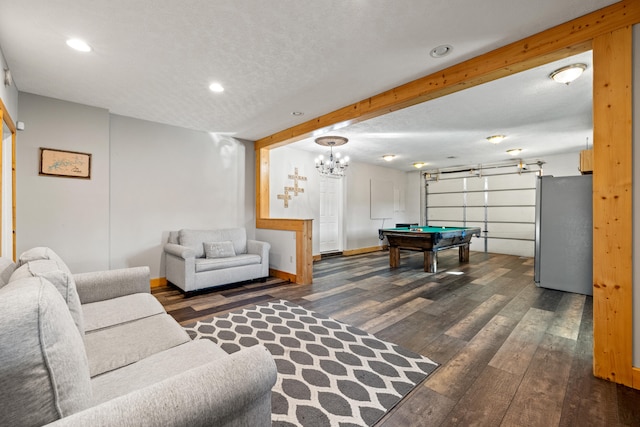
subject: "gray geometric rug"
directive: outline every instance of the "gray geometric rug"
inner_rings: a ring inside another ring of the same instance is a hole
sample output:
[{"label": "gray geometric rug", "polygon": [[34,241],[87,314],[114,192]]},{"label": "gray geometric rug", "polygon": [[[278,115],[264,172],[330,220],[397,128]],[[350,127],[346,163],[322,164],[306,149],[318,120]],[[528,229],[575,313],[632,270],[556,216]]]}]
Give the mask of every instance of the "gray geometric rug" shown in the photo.
[{"label": "gray geometric rug", "polygon": [[185,328],[193,339],[211,339],[229,353],[261,343],[270,351],[275,360],[278,372],[277,381],[272,392],[272,426],[282,427],[297,426],[372,426],[379,420],[418,384],[439,366],[426,357],[381,340],[357,328],[305,309],[286,300],[279,300],[199,322]]}]

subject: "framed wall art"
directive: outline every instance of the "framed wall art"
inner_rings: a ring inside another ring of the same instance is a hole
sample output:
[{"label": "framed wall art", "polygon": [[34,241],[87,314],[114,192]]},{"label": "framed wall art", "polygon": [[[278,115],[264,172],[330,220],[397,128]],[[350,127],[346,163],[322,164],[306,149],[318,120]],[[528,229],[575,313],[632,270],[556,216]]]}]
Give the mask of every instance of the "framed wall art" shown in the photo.
[{"label": "framed wall art", "polygon": [[69,177],[71,178],[90,179],[91,171],[91,154],[87,153],[53,149],[45,148],[40,148],[40,164],[39,175],[44,176]]}]

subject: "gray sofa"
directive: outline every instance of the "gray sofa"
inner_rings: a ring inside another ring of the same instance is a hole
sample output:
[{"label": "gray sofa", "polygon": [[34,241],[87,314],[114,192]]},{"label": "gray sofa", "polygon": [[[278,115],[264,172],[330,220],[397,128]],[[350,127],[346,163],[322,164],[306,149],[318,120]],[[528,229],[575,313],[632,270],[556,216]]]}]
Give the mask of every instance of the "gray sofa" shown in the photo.
[{"label": "gray sofa", "polygon": [[271,426],[271,389],[276,379],[276,364],[263,346],[255,346],[230,355],[209,340],[192,341],[180,325],[172,319],[150,293],[148,268],[144,267],[73,275],[57,255],[47,248],[34,248],[21,255],[18,265],[5,258],[0,258],[0,426],[38,426],[48,424],[62,426]]},{"label": "gray sofa", "polygon": [[164,245],[166,276],[167,280],[187,292],[239,282],[265,278],[269,276],[269,243],[247,239],[246,230],[240,227],[211,230],[193,230],[185,229],[170,232],[168,242]]}]

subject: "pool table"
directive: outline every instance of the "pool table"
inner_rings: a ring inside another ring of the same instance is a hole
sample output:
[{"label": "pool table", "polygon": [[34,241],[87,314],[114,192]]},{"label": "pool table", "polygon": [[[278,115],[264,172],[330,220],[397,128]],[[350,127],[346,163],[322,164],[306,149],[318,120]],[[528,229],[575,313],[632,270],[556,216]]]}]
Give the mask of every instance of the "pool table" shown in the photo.
[{"label": "pool table", "polygon": [[388,241],[390,261],[390,268],[400,267],[400,249],[424,251],[424,271],[435,273],[437,269],[437,252],[441,250],[459,247],[459,262],[469,262],[469,246],[472,235],[480,236],[481,230],[477,227],[449,227],[427,226],[412,226],[383,229],[379,229],[379,239],[386,237]]}]

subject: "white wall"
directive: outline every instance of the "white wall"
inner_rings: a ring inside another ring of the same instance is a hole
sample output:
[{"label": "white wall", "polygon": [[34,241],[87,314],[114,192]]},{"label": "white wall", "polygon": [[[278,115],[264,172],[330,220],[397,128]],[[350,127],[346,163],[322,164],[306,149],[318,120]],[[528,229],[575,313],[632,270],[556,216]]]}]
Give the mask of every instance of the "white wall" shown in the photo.
[{"label": "white wall", "polygon": [[405,219],[407,223],[413,223],[424,224],[424,182],[420,171],[416,170],[405,174],[406,183],[405,206]]},{"label": "white wall", "polygon": [[[407,188],[407,173],[383,167],[361,163],[352,163],[349,167],[346,183],[345,227],[347,240],[346,249],[357,249],[377,246],[381,244],[378,238],[378,228],[392,227],[399,222],[407,222],[407,200],[419,199],[419,195],[410,193]],[[404,199],[404,206],[400,206],[401,210],[395,210],[395,202],[393,217],[384,220],[370,218],[370,187],[372,178],[375,181],[392,182],[394,190],[400,190]]]},{"label": "white wall", "polygon": [[[17,215],[16,224],[17,254],[36,246],[48,246],[55,250],[68,264],[73,272],[109,269],[109,114],[107,110],[53,99],[21,92],[19,100],[19,119],[25,123],[25,130],[17,133],[16,154]],[[43,176],[39,176],[39,147],[85,152],[92,154],[91,180]]]},{"label": "white wall", "polygon": [[[153,277],[164,277],[162,248],[167,239],[169,231],[183,228],[200,229],[240,226],[247,228],[248,234],[252,239],[255,232],[253,169],[253,144],[228,137],[120,116],[111,115],[111,126],[110,239],[111,245],[110,252],[111,268],[120,268],[138,265],[150,265]],[[251,170],[248,178],[247,164]],[[252,205],[248,209],[247,198]]]},{"label": "white wall", "polygon": [[[344,188],[344,218],[343,223],[345,250],[379,246],[378,231],[384,223],[381,219],[370,220],[370,180],[390,182],[403,196],[402,210],[394,210],[393,217],[384,221],[385,226],[393,226],[397,222],[406,222],[410,215],[413,222],[419,222],[419,183],[415,182],[415,173],[411,172],[409,177],[407,173],[383,167],[353,162],[351,162],[342,181]],[[285,146],[270,151],[270,214],[272,218],[313,219],[313,230],[312,251],[314,255],[320,254],[318,237],[320,201],[319,191],[320,179],[314,163],[315,155],[309,152]],[[296,196],[292,194],[286,209],[283,200],[277,198],[278,194],[284,194],[284,186],[293,187],[294,181],[288,177],[294,174],[294,169],[298,167],[298,175],[306,177],[306,181],[299,181],[299,185],[304,189],[304,193],[300,193]],[[413,186],[408,190],[409,182]]]},{"label": "white wall", "polygon": [[289,273],[296,275],[296,232],[292,231],[263,229],[256,229],[256,239],[262,241],[270,242],[269,263],[270,268]]},{"label": "white wall", "polygon": [[[320,183],[318,173],[315,168],[314,154],[306,151],[285,146],[270,150],[270,176],[269,180],[270,192],[270,217],[275,218],[313,219],[312,228],[312,236],[318,236],[319,230],[320,201],[319,189]],[[297,167],[299,176],[305,177],[306,181],[298,180],[298,186],[305,192],[298,192],[297,196],[292,192],[288,192],[291,198],[286,208],[283,199],[278,199],[278,195],[284,195],[284,187],[294,187],[295,181],[288,176],[294,174]],[[320,254],[318,239],[312,238],[312,254]]]},{"label": "white wall", "polygon": [[4,69],[9,68],[9,67],[0,48],[0,65],[2,66],[0,70],[1,72],[0,77],[0,98],[9,112],[11,117],[14,122],[18,122],[18,91],[16,87],[15,83],[8,87],[4,85]]},{"label": "white wall", "polygon": [[[50,246],[68,263],[72,271],[77,272],[145,265],[151,267],[151,278],[165,277],[162,247],[169,231],[184,228],[207,228],[233,226],[245,226],[250,239],[255,236],[255,180],[253,143],[191,130],[109,114],[106,110],[20,92],[19,114],[27,129],[17,134],[17,254],[33,246]],[[90,180],[38,176],[39,146],[92,153],[92,171]]]},{"label": "white wall", "polygon": [[545,162],[543,166],[543,172],[545,176],[551,175],[556,177],[565,176],[573,176],[581,174],[579,168],[580,160],[580,156],[579,152],[572,152],[574,153],[569,153],[552,156],[547,156],[542,159]]}]

